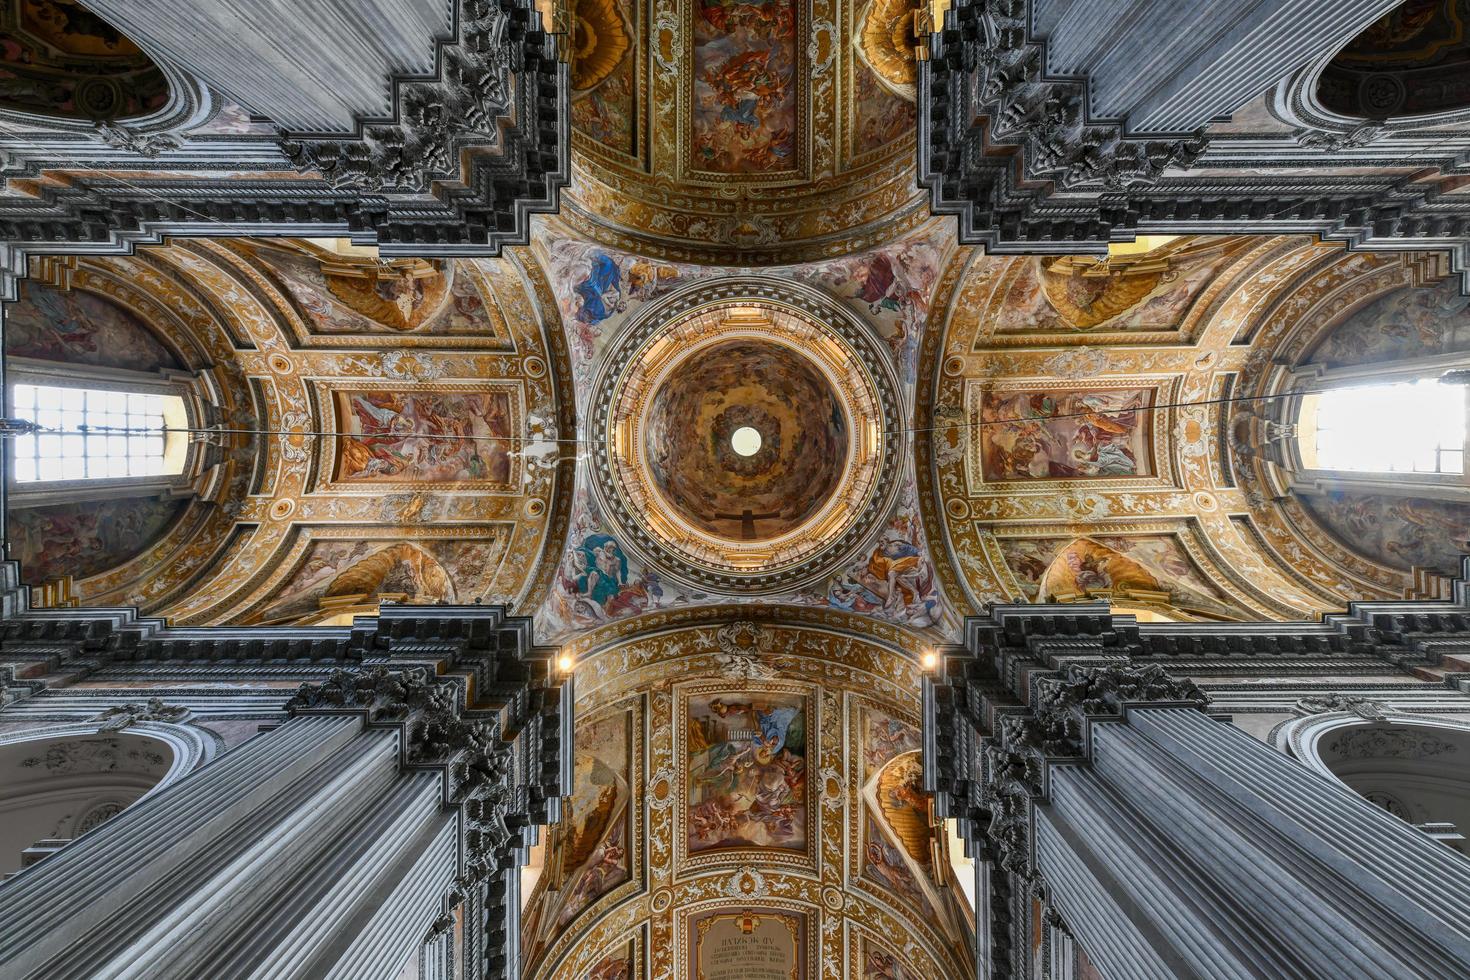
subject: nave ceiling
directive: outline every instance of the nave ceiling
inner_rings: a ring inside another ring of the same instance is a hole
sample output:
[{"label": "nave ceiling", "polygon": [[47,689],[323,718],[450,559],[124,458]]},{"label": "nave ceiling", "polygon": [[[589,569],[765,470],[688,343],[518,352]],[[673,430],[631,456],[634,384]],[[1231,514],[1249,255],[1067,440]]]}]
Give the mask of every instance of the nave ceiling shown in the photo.
[{"label": "nave ceiling", "polygon": [[676,3],[671,0],[580,0],[572,4],[573,176],[561,217],[577,230],[608,245],[687,262],[766,264],[844,254],[859,244],[877,244],[921,223],[928,214],[913,176],[915,144],[913,8],[908,4],[847,0]]},{"label": "nave ceiling", "polygon": [[[933,221],[891,244],[838,259],[757,270],[690,265],[610,248],[548,220],[531,245],[495,260],[400,260],[384,266],[354,249],[306,242],[186,241],[52,270],[69,288],[34,279],[11,312],[12,354],[23,371],[66,362],[185,381],[212,423],[236,431],[203,446],[192,482],[141,497],[55,503],[20,498],[12,512],[16,554],[37,584],[69,572],[86,602],[135,604],[181,623],[342,622],[387,601],[512,602],[549,638],[693,606],[773,604],[851,612],[941,641],[989,602],[1102,599],[1168,619],[1312,619],[1349,598],[1431,591],[1453,571],[1467,509],[1448,494],[1304,474],[1278,436],[1287,395],[1324,377],[1364,377],[1463,357],[1470,317],[1442,258],[1430,253],[1352,253],[1307,238],[1177,238],[1122,251],[1105,266],[1087,258],[993,257],[954,245]],[[855,402],[824,402],[834,368],[801,352],[777,320],[803,295],[828,319],[849,324],[832,342],[873,385],[882,470],[869,497],[836,496],[845,506],[870,501],[855,532],[837,518],[818,459],[868,437],[854,428],[784,446],[780,428],[820,417],[855,419]],[[652,465],[634,488],[612,479],[601,451],[616,445],[607,413],[618,390],[646,407],[658,438],[636,436]],[[691,351],[724,350],[731,337],[753,337],[732,364],[708,357],[696,392],[678,371],[627,388],[668,323]],[[708,566],[712,556],[779,543],[793,559],[756,582]],[[729,430],[741,419],[767,429],[766,453],[745,461],[726,451]],[[745,522],[730,502],[770,473],[795,474],[774,482]],[[771,282],[800,284],[791,295],[763,292]]]}]

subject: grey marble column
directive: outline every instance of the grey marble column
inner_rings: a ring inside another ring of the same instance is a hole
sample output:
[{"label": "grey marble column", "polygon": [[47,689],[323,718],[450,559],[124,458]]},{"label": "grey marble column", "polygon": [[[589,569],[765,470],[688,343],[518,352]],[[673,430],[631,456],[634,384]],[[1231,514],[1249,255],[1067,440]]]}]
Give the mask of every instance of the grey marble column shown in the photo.
[{"label": "grey marble column", "polygon": [[138,804],[0,886],[0,977],[52,980],[103,976],[144,980],[323,977],[357,980],[397,977],[457,902],[468,900],[461,914],[475,916],[475,976],[502,977],[514,969],[513,909],[515,868],[527,844],[521,832],[542,819],[528,802],[543,787],[524,781],[525,760],[543,756],[520,740],[545,738],[530,724],[513,736],[502,727],[513,715],[498,708],[466,708],[463,677],[437,675],[432,667],[368,667],[335,671],[324,683],[304,685],[286,708],[296,716]]},{"label": "grey marble column", "polygon": [[1031,32],[1047,42],[1046,68],[1054,76],[1088,76],[1090,86],[1088,112],[1095,118],[1122,119],[1129,134],[1184,132],[1200,127],[1260,94],[1314,58],[1333,53],[1381,15],[1397,6],[1400,0],[1214,0],[1200,3],[1175,0],[1032,0]]},{"label": "grey marble column", "polygon": [[0,887],[0,976],[55,979],[104,976],[150,978],[339,976],[357,978],[395,976],[440,910],[440,900],[455,877],[456,815],[441,808],[440,777],[430,772],[402,772],[398,733],[386,728],[366,729],[357,716],[295,718],[143,802]]},{"label": "grey marble column", "polygon": [[447,0],[311,0],[305,3],[274,0],[211,0],[207,3],[143,2],[136,0],[93,0],[87,5],[146,50],[199,74],[215,87],[287,129],[347,133],[361,117],[387,118],[393,114],[392,78],[434,74],[437,40],[452,37],[455,23],[454,5]]},{"label": "grey marble column", "polygon": [[[1404,980],[1448,980],[1470,976],[1470,863],[1420,831],[1190,704],[1131,702],[1092,686],[1063,713],[1082,741],[1080,755],[1055,751],[1069,740],[1055,698],[1040,728],[1053,736],[1030,809],[1029,873],[1039,878],[1053,908],[1092,961],[1107,978],[1400,978]],[[1097,668],[1072,668],[1073,682]]]}]

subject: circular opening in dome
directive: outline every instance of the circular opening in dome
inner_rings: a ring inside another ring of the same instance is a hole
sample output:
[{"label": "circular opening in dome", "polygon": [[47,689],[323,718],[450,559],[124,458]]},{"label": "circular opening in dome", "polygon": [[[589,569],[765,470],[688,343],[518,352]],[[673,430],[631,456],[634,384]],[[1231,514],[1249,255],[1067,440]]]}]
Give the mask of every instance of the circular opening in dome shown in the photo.
[{"label": "circular opening in dome", "polygon": [[755,455],[762,447],[762,438],[760,432],[755,428],[748,426],[742,426],[732,433],[730,439],[731,447],[735,453],[743,457],[749,457]]}]

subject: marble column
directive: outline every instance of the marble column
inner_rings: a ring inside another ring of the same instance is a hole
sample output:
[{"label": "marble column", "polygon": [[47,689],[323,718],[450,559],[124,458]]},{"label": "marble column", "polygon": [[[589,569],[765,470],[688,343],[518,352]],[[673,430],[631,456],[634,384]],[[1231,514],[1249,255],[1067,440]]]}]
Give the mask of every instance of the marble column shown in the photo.
[{"label": "marble column", "polygon": [[1377,18],[1397,6],[1400,0],[1216,0],[1206,3],[1182,3],[1177,0],[1031,0],[1031,31],[1038,40],[1046,40],[1046,70],[1053,76],[1087,76],[1090,84],[1088,111],[1093,118],[1122,119],[1129,135],[1191,131],[1240,107],[1312,59],[1334,53]]},{"label": "marble column", "polygon": [[299,131],[350,132],[361,118],[390,118],[393,114],[392,77],[427,76],[435,72],[436,40],[452,38],[455,28],[455,6],[445,0],[314,0],[310,3],[264,3],[259,0],[213,0],[203,4],[139,3],[134,0],[92,0],[89,6],[146,51],[197,73],[214,87],[285,128]]},{"label": "marble column", "polygon": [[[397,977],[445,913],[452,896],[475,895],[474,908],[490,908],[482,932],[503,939],[502,910],[486,894],[515,894],[500,880],[512,876],[525,816],[516,812],[513,745],[502,737],[498,714],[464,709],[464,687],[420,667],[396,671],[377,667],[339,671],[322,684],[305,685],[289,707],[296,716],[132,808],[0,886],[0,975],[16,978],[118,978],[339,977],[349,980]],[[514,960],[513,950],[484,951],[476,975],[500,977]]]},{"label": "marble column", "polygon": [[992,837],[1007,869],[1037,885],[1093,964],[1110,980],[1200,978],[1458,978],[1470,976],[1470,863],[1417,829],[1201,709],[1205,698],[1192,684],[1168,678],[1159,668],[1068,666],[1059,677],[1036,680],[1030,713],[1001,719],[998,739],[986,747],[986,800]]}]

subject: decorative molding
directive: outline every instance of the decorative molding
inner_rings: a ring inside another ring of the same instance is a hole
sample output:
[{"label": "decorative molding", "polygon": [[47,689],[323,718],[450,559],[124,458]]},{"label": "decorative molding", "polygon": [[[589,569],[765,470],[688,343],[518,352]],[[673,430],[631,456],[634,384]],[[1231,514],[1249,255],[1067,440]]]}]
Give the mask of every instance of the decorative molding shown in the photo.
[{"label": "decorative molding", "polygon": [[1382,701],[1349,694],[1331,693],[1305,697],[1298,700],[1294,706],[1296,711],[1304,715],[1311,715],[1335,712],[1347,712],[1365,720],[1376,721],[1386,719],[1386,705]]},{"label": "decorative molding", "polygon": [[120,732],[140,722],[155,722],[179,724],[188,719],[191,713],[186,707],[165,704],[162,699],[155,697],[150,699],[145,703],[131,703],[110,707],[98,714],[94,720],[99,722],[98,732]]},{"label": "decorative molding", "polygon": [[1457,753],[1458,747],[1433,735],[1412,729],[1383,726],[1349,728],[1331,737],[1323,746],[1326,751],[1343,760],[1355,760],[1385,758],[1420,759]]}]

